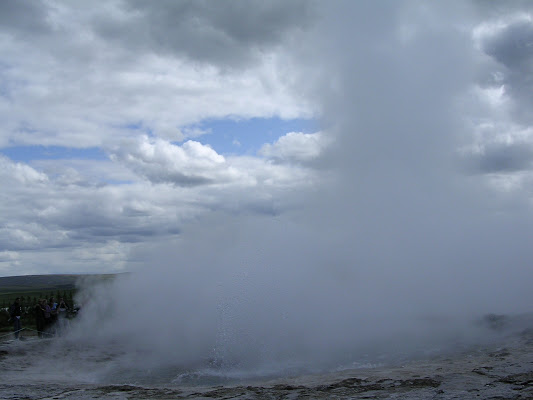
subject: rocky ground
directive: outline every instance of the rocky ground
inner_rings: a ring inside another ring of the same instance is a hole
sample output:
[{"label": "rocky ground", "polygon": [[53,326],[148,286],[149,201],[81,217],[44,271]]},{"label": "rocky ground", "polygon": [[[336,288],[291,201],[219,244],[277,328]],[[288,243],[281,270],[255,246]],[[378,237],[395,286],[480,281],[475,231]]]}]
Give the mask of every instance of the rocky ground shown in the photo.
[{"label": "rocky ground", "polygon": [[[2,379],[0,385],[0,398],[5,399],[291,399],[533,399],[533,329],[527,328],[490,345],[473,346],[467,349],[430,358],[420,359],[393,366],[346,370],[329,374],[311,375],[260,382],[209,387],[155,386],[109,385],[38,381],[35,376],[31,380]],[[13,344],[5,343],[0,348],[0,377],[14,377],[18,368],[21,375],[25,373],[25,368],[12,364],[17,359],[11,356]]]}]

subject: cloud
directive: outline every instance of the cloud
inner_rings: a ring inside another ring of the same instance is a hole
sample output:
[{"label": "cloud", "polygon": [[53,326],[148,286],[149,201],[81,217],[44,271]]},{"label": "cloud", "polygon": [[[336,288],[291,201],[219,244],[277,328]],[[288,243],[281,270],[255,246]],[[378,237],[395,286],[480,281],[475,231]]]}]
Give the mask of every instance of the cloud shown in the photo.
[{"label": "cloud", "polygon": [[[260,187],[299,186],[298,182],[302,182],[302,177],[309,181],[319,179],[317,173],[311,169],[281,164],[275,165],[266,160],[259,159],[252,157],[234,156],[225,158],[217,153],[209,146],[190,140],[181,145],[177,145],[161,139],[150,140],[147,136],[124,144],[110,151],[112,159],[131,169],[140,176],[144,177],[153,183],[170,183],[177,186],[187,187],[204,186],[214,186],[221,189],[236,187],[252,187],[257,191]],[[312,141],[311,145],[307,145],[307,149],[294,149],[290,147],[302,142],[297,137],[294,141],[289,133],[289,139],[281,141],[288,148],[283,155],[286,159],[295,154],[294,158],[307,160],[319,155],[319,149],[312,148],[320,139],[313,135],[304,136],[303,141]],[[264,151],[272,157],[276,156],[274,150]]]},{"label": "cloud", "polygon": [[255,1],[244,4],[236,1],[232,1],[221,4],[204,1],[191,2],[185,1],[161,1],[156,5],[134,0],[129,0],[123,3],[124,7],[99,19],[93,26],[96,32],[106,40],[119,41],[122,47],[132,48],[141,52],[164,52],[221,67],[228,66],[240,69],[251,61],[261,58],[262,53],[268,53],[288,36],[301,30],[308,22],[312,3],[298,0],[290,2],[279,1],[265,2]]},{"label": "cloud", "polygon": [[117,152],[113,153],[111,157],[127,165],[154,183],[171,182],[180,186],[190,186],[221,182],[243,178],[238,172],[227,164],[224,158],[209,147],[190,140],[179,146],[160,139],[150,141],[145,137],[128,146],[120,146]]},{"label": "cloud", "polygon": [[511,144],[505,143],[491,143],[477,149],[467,157],[467,162],[471,165],[470,169],[480,173],[505,173],[509,174],[514,172],[530,170],[533,168],[533,143],[524,143],[516,142]]},{"label": "cloud", "polygon": [[532,53],[528,43],[532,41],[531,31],[531,8],[528,3],[519,2],[513,3],[513,7],[507,8],[499,1],[490,6],[477,8],[486,17],[474,25],[472,35],[475,47],[479,50],[481,56],[478,62],[477,81],[472,85],[471,94],[474,98],[469,98],[462,104],[472,129],[472,135],[463,137],[463,146],[459,146],[463,165],[469,173],[482,174],[482,180],[501,193],[507,193],[509,201],[528,202],[532,195],[527,185],[532,175],[531,152],[531,137],[532,121],[530,117],[531,97],[528,93],[531,79],[531,73],[528,66],[531,62]]},{"label": "cloud", "polygon": [[0,6],[0,24],[12,34],[24,36],[29,36],[50,33],[51,27],[44,17],[47,15],[49,8],[45,3],[37,3],[25,0],[14,2],[3,2]]},{"label": "cloud", "polygon": [[[309,104],[301,102],[285,89],[284,83],[279,81],[277,67],[264,64],[257,70],[225,76],[209,67],[197,67],[179,60],[150,56],[133,63],[127,59],[121,60],[119,55],[110,55],[114,59],[110,66],[105,60],[96,59],[85,65],[52,57],[24,42],[24,44],[4,44],[4,53],[10,66],[3,71],[6,90],[6,97],[0,97],[0,113],[4,121],[4,128],[0,137],[0,144],[7,145],[53,145],[83,147],[100,147],[110,140],[150,133],[169,140],[178,141],[198,135],[181,128],[206,118],[222,118],[232,114],[244,117],[267,117],[278,115],[284,118],[292,118],[311,115]],[[104,42],[93,46],[95,51],[111,51]],[[8,54],[13,50],[21,48],[23,54]],[[61,82],[60,87],[55,87],[53,82]],[[27,108],[34,111],[30,114],[26,113]]]},{"label": "cloud", "polygon": [[[100,271],[121,269],[137,263],[128,257],[129,252],[138,246],[174,237],[206,212],[222,212],[237,215],[265,214],[276,215],[293,206],[288,195],[296,190],[312,185],[322,179],[319,174],[308,168],[273,163],[259,158],[236,156],[225,158],[207,146],[191,141],[180,146],[160,139],[149,140],[145,137],[125,143],[110,160],[33,160],[35,168],[23,163],[16,163],[6,158],[0,158],[2,166],[3,197],[0,203],[0,248],[12,251],[32,251],[21,255],[21,267],[16,268],[17,273],[37,271],[36,264],[45,271],[90,271],[93,267]],[[101,260],[99,264],[91,258],[85,265],[78,254],[93,254]],[[102,248],[119,249],[115,257],[108,257]],[[49,260],[51,248],[55,250],[53,261]],[[60,257],[60,249],[73,249],[65,253]]]},{"label": "cloud", "polygon": [[531,67],[533,60],[533,23],[531,19],[531,14],[519,14],[509,16],[491,24],[482,24],[477,31],[477,38],[483,51],[497,62],[501,67],[495,77],[493,85],[504,86],[506,96],[512,99],[515,113],[520,120],[527,124],[533,123],[529,111],[533,105],[531,93],[533,89],[533,73]]},{"label": "cloud", "polygon": [[307,134],[299,132],[290,132],[281,137],[274,144],[266,144],[259,150],[259,154],[265,157],[287,161],[306,162],[317,158],[323,153],[324,149],[329,143],[330,139],[324,134],[320,132],[311,134]]},{"label": "cloud", "polygon": [[35,183],[35,184],[44,183],[48,180],[48,177],[44,174],[22,163],[12,163],[6,157],[0,156],[0,177],[4,183],[12,182],[13,183],[19,183],[25,185]]}]

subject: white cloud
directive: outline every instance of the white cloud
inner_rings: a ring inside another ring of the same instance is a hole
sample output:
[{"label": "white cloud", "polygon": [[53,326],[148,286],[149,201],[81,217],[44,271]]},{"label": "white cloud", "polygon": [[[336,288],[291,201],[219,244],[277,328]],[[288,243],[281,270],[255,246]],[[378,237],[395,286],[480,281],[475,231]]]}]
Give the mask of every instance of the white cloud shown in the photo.
[{"label": "white cloud", "polygon": [[49,178],[43,173],[39,172],[27,165],[20,163],[13,163],[5,157],[0,156],[0,179],[2,183],[7,185],[9,181],[13,184],[19,183],[25,185],[35,183],[45,183]]},{"label": "white cloud", "polygon": [[223,156],[216,153],[213,149],[198,142],[189,140],[180,146],[161,139],[149,140],[146,136],[138,140],[128,143],[124,143],[117,149],[112,151],[112,159],[116,160],[131,168],[139,174],[156,183],[167,182],[182,186],[191,186],[212,183],[221,183],[231,180],[243,178],[243,175],[229,165],[227,163]]},{"label": "white cloud", "polygon": [[[112,159],[133,170],[153,183],[169,183],[179,186],[188,187],[214,185],[220,191],[224,187],[252,187],[256,188],[263,185],[274,187],[292,185],[296,188],[302,183],[302,178],[309,180],[317,179],[316,171],[300,167],[273,164],[268,161],[251,157],[235,156],[226,158],[218,154],[210,147],[194,141],[188,141],[181,145],[177,145],[161,139],[151,139],[144,137],[138,140],[126,142],[117,148],[110,150]],[[320,145],[326,141],[320,134],[305,135],[301,134],[289,135],[288,140],[282,141],[283,152],[282,156],[287,159],[309,160],[318,156],[321,149]],[[278,158],[273,149],[268,153],[269,157]],[[305,150],[301,147],[305,143]]]},{"label": "white cloud", "polygon": [[58,185],[99,186],[110,184],[114,184],[118,185],[131,183],[137,180],[138,176],[129,169],[122,165],[109,160],[96,160],[64,159],[30,160],[31,166],[36,170],[41,171]]},{"label": "white cloud", "polygon": [[311,134],[307,134],[299,132],[291,132],[279,138],[274,144],[266,144],[260,149],[259,154],[265,157],[275,159],[286,161],[294,161],[301,162],[310,161],[320,156],[326,147],[330,144],[331,140],[326,134],[319,132]]},{"label": "white cloud", "polygon": [[43,271],[116,271],[125,268],[126,262],[134,266],[136,260],[128,258],[131,251],[144,243],[165,240],[178,234],[197,218],[209,212],[220,211],[235,214],[277,214],[292,206],[289,194],[310,187],[322,178],[311,169],[270,162],[261,158],[236,156],[225,158],[209,147],[193,141],[178,145],[159,139],[151,140],[145,137],[125,143],[114,157],[115,162],[106,160],[43,160],[34,162],[35,168],[2,157],[2,200],[0,204],[0,246],[5,249],[22,252],[18,264],[10,263],[11,269],[4,266],[3,274],[28,273],[38,267]]}]

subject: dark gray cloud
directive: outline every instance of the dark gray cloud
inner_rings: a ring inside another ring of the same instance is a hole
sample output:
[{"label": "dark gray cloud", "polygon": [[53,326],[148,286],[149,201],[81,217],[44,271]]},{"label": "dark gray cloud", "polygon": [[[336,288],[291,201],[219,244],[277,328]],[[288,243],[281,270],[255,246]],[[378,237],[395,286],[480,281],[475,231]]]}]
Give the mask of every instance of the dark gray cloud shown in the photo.
[{"label": "dark gray cloud", "polygon": [[530,171],[533,167],[533,146],[529,143],[516,143],[510,144],[500,143],[498,144],[488,144],[480,151],[466,155],[464,162],[467,170],[471,172],[484,174],[497,173],[508,174],[521,171]]},{"label": "dark gray cloud", "polygon": [[482,20],[496,19],[517,13],[533,12],[533,4],[528,0],[516,0],[512,1],[502,0],[494,0],[490,1],[482,0],[472,0],[471,3],[475,6],[475,10],[479,15]]},{"label": "dark gray cloud", "polygon": [[483,40],[482,45],[485,52],[492,57],[503,67],[500,72],[500,76],[496,84],[499,85],[504,85],[506,95],[510,96],[514,103],[514,110],[519,120],[529,125],[533,123],[533,118],[531,115],[531,110],[533,106],[533,23],[530,19],[520,18],[516,18],[508,23],[504,28],[496,30],[497,31],[489,35]]},{"label": "dark gray cloud", "polygon": [[179,0],[181,1],[166,0],[155,3],[133,0],[123,2],[125,15],[116,18],[112,15],[94,22],[94,26],[97,32],[107,39],[119,41],[126,47],[135,48],[142,51],[169,53],[188,57],[195,61],[211,63],[220,66],[240,67],[263,51],[267,51],[276,46],[290,34],[308,25],[313,3],[306,1],[255,1],[247,2],[230,0],[222,2]]},{"label": "dark gray cloud", "polygon": [[0,1],[0,30],[10,32],[15,35],[24,36],[47,33],[52,30],[46,19],[50,7],[44,2],[36,2],[29,0],[21,0],[19,1]]},{"label": "dark gray cloud", "polygon": [[533,24],[529,21],[523,20],[510,24],[500,32],[492,37],[486,40],[484,44],[484,50],[502,64],[512,69],[517,69],[521,72],[531,72],[531,61],[533,57]]}]

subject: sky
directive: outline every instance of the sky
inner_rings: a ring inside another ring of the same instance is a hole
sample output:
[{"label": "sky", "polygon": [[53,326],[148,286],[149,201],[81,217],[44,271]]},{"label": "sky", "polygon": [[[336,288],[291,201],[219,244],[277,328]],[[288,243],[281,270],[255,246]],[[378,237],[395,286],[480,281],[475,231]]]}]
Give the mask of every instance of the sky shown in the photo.
[{"label": "sky", "polygon": [[[384,277],[382,289],[408,294],[413,282],[439,281],[451,284],[458,274],[469,282],[479,281],[482,294],[509,275],[515,298],[522,293],[524,279],[530,279],[531,190],[533,162],[533,96],[533,10],[528,2],[451,1],[441,5],[422,2],[327,2],[301,1],[241,2],[108,0],[95,6],[66,0],[1,2],[0,15],[0,276],[61,273],[112,273],[148,269],[161,262],[179,271],[206,251],[220,255],[212,259],[224,271],[226,252],[241,261],[250,252],[264,252],[258,266],[276,262],[289,271],[295,264],[327,269],[326,275]],[[393,277],[413,276],[411,284],[395,286]]]},{"label": "sky", "polygon": [[2,197],[0,201],[0,275],[122,272],[136,267],[135,251],[154,242],[172,240],[198,217],[211,212],[278,214],[284,207],[275,205],[278,195],[315,184],[318,175],[306,164],[319,155],[327,140],[320,131],[317,106],[294,88],[296,66],[282,43],[286,40],[296,40],[310,23],[311,5],[303,2],[244,5],[238,1],[223,5],[206,2],[163,2],[152,8],[141,2],[109,1],[96,7],[60,1],[42,2],[2,2],[0,22],[0,111],[1,115],[0,152]]}]

